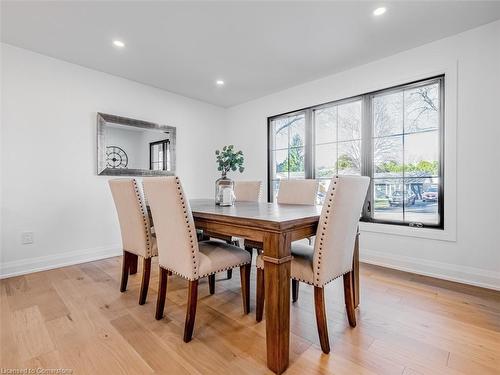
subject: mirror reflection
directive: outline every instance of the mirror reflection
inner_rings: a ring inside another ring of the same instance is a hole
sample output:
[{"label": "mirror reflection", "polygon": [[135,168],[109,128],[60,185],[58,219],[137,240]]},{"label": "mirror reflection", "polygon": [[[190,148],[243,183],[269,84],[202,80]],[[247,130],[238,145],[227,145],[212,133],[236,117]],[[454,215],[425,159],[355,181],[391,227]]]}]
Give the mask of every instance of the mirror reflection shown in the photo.
[{"label": "mirror reflection", "polygon": [[175,127],[162,125],[100,113],[98,117],[98,170],[98,174],[111,175],[163,175],[173,174],[175,170]]}]

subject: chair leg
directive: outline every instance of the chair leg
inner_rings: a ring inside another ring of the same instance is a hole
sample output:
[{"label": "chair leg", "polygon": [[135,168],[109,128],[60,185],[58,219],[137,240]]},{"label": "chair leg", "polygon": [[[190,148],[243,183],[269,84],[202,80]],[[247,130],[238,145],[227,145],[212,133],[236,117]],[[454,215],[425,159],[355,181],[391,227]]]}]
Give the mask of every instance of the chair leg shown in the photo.
[{"label": "chair leg", "polygon": [[125,292],[127,287],[129,271],[130,267],[130,255],[133,255],[127,251],[123,251],[122,266],[122,272],[121,279],[120,292]]},{"label": "chair leg", "polygon": [[[227,279],[231,279],[232,277],[232,269],[228,270],[227,271]],[[226,243],[231,244],[229,245],[234,245],[234,241],[232,239],[230,240],[226,240]]]},{"label": "chair leg", "polygon": [[315,311],[316,315],[316,319],[319,337],[322,350],[327,355],[330,351],[330,347],[329,343],[327,321],[325,308],[324,293],[324,288],[316,287],[315,285],[314,289]]},{"label": "chair leg", "polygon": [[359,274],[359,227],[356,236],[353,257],[353,278],[352,276],[353,289],[354,307],[357,308],[359,304],[360,293]]},{"label": "chair leg", "polygon": [[355,327],[356,325],[355,305],[354,302],[354,292],[353,283],[354,275],[353,271],[343,275],[344,293],[346,309],[347,314],[349,323],[351,327]]},{"label": "chair leg", "polygon": [[257,268],[257,274],[256,297],[256,321],[258,322],[262,321],[264,307],[265,293],[264,274],[264,270],[259,268]]},{"label": "chair leg", "polygon": [[192,340],[193,331],[195,320],[197,304],[198,284],[198,279],[193,281],[189,281],[188,300],[184,332],[184,342],[188,342]]},{"label": "chair leg", "polygon": [[212,296],[215,292],[215,274],[213,274],[208,276],[209,287],[209,291]]},{"label": "chair leg", "polygon": [[129,270],[130,275],[133,275],[137,273],[138,265],[138,255],[130,253],[130,272]]},{"label": "chair leg", "polygon": [[250,273],[251,269],[250,263],[246,265],[240,266],[241,291],[242,293],[243,306],[244,314],[248,314],[250,311]]},{"label": "chair leg", "polygon": [[249,246],[245,246],[245,251],[246,249],[249,253],[251,257],[253,254],[253,247]]},{"label": "chair leg", "polygon": [[159,267],[159,278],[158,291],[156,309],[156,314],[155,316],[156,320],[161,320],[163,316],[164,309],[166,297],[167,287],[168,275],[168,271],[161,267]]},{"label": "chair leg", "polygon": [[296,302],[298,300],[299,290],[299,281],[292,279],[292,302]]},{"label": "chair leg", "polygon": [[150,278],[151,264],[151,258],[144,258],[143,261],[143,272],[141,286],[140,292],[139,303],[141,305],[145,304],[147,297],[148,290]]}]

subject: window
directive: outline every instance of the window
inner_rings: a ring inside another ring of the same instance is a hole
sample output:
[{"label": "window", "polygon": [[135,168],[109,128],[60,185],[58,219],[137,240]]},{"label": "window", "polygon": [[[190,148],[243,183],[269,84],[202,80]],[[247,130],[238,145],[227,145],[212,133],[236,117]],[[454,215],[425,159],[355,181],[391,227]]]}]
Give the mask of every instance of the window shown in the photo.
[{"label": "window", "polygon": [[359,98],[354,100],[343,103],[334,104],[314,109],[313,110],[314,136],[314,177],[319,180],[318,197],[321,203],[327,191],[331,179],[334,175],[341,174],[359,175],[361,172],[361,124],[362,102]]},{"label": "window", "polygon": [[170,156],[169,144],[170,144],[169,140],[163,140],[159,141],[150,143],[150,170],[170,170]]},{"label": "window", "polygon": [[372,181],[364,208],[362,220],[372,222],[427,227],[443,228],[443,97],[444,75],[347,99],[304,109],[292,113],[269,118],[269,201],[274,199],[281,179],[300,178],[314,178],[319,180],[318,202],[322,202],[332,176],[339,174],[370,176]]},{"label": "window", "polygon": [[271,147],[272,173],[271,179],[272,191],[277,192],[279,187],[279,181],[283,179],[292,179],[305,178],[305,115],[302,111],[294,114],[285,116],[281,116],[271,121],[272,134]]}]

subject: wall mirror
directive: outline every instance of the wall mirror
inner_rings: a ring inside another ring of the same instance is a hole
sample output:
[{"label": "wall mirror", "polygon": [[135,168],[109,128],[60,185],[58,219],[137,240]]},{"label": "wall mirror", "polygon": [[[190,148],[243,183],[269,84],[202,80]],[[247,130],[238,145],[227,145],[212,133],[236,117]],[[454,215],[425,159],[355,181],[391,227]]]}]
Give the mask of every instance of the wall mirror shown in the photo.
[{"label": "wall mirror", "polygon": [[164,125],[102,113],[97,114],[97,158],[99,175],[124,176],[146,176],[169,175],[175,174],[176,127]]}]

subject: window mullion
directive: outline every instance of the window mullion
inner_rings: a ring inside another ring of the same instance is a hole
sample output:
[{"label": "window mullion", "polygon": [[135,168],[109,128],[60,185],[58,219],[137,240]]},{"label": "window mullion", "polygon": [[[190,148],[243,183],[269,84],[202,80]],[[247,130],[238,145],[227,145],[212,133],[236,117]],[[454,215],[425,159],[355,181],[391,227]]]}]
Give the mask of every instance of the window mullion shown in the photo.
[{"label": "window mullion", "polygon": [[314,171],[314,133],[313,112],[312,108],[305,111],[305,143],[304,150],[305,158],[304,162],[305,166],[305,179],[311,179],[315,178]]},{"label": "window mullion", "polygon": [[372,112],[371,95],[363,95],[362,100],[362,124],[361,129],[362,133],[361,136],[362,140],[361,143],[361,175],[370,177],[372,182],[369,187],[365,203],[363,209],[363,217],[366,219],[371,219],[373,214],[374,206],[374,202],[372,202],[373,192],[374,187],[373,178],[373,141],[372,137],[373,133],[373,123]]}]

